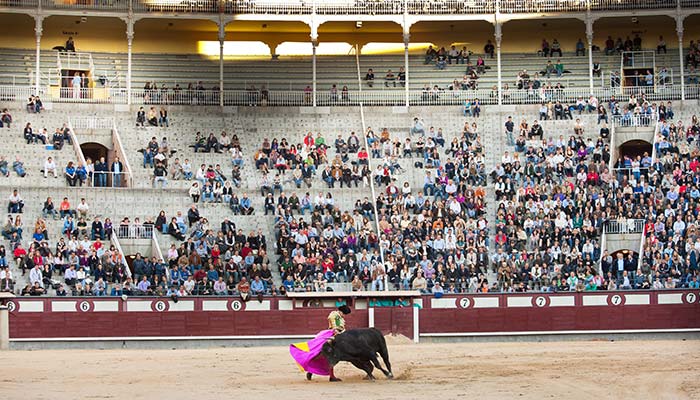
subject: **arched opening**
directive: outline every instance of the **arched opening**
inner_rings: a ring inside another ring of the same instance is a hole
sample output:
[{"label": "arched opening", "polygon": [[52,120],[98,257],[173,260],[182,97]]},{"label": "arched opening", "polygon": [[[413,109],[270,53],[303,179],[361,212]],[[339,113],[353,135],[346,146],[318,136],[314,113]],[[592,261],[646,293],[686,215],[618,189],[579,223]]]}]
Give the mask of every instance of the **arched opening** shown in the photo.
[{"label": "arched opening", "polygon": [[646,141],[642,140],[631,140],[620,145],[618,155],[618,159],[624,159],[626,156],[633,160],[639,157],[642,159],[647,156],[650,157],[652,153],[652,144]]},{"label": "arched opening", "polygon": [[618,254],[620,254],[625,258],[626,258],[631,254],[633,259],[638,259],[638,255],[639,255],[637,251],[629,249],[621,249],[609,254],[612,256],[613,260],[617,259]]},{"label": "arched opening", "polygon": [[102,156],[108,161],[108,154],[109,150],[104,145],[97,143],[91,142],[89,143],[82,143],[80,147],[86,159],[90,159],[94,162],[98,161]]}]

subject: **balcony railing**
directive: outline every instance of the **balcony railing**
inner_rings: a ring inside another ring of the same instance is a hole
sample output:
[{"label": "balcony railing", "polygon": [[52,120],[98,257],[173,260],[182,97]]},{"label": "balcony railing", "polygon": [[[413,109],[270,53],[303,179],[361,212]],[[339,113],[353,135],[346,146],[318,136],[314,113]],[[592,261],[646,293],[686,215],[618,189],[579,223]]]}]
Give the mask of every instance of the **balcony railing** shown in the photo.
[{"label": "balcony railing", "polygon": [[639,233],[644,232],[645,220],[641,219],[617,219],[608,221],[605,226],[605,234],[616,234]]},{"label": "balcony railing", "polygon": [[[503,91],[503,104],[517,105],[559,101],[563,103],[574,103],[580,98],[587,99],[591,94],[597,97],[599,101],[607,101],[614,95],[619,101],[626,96],[628,88],[594,88],[592,92],[588,87],[529,91],[516,89]],[[310,106],[314,105],[312,93],[301,90],[223,90],[223,106]],[[220,106],[222,93],[217,90],[154,90],[134,89],[131,93],[131,104],[149,106],[187,105],[192,106]],[[367,106],[406,106],[406,90],[385,90],[344,91],[331,92],[326,89],[316,92],[316,106],[357,106],[361,103]],[[444,105],[463,106],[472,104],[477,98],[482,105],[491,105],[498,104],[498,92],[491,89],[467,90],[432,90],[409,90],[408,95],[408,105]],[[126,89],[120,88],[40,88],[40,95],[43,102],[64,103],[118,104],[128,104],[128,93]],[[0,102],[25,102],[35,91],[34,86],[0,86]],[[647,88],[643,95],[650,102],[681,99],[680,87],[668,86],[661,88]],[[626,117],[620,116],[611,116],[620,126],[647,126],[655,122],[655,116]],[[700,87],[687,85],[686,90],[686,99],[700,99]]]},{"label": "balcony railing", "polygon": [[[414,15],[445,15],[494,14],[498,8],[503,14],[573,12],[585,12],[588,8],[588,0],[394,0],[195,0],[131,0],[131,11],[138,13],[169,13],[186,14],[203,13],[298,15],[314,13],[328,15],[399,15],[405,12]],[[42,9],[65,9],[123,12],[128,12],[130,0],[5,0],[0,2],[0,7],[37,8],[40,1]],[[680,2],[681,7],[688,8],[700,7],[700,0],[590,0],[590,10],[597,11],[655,9],[675,9]]]}]

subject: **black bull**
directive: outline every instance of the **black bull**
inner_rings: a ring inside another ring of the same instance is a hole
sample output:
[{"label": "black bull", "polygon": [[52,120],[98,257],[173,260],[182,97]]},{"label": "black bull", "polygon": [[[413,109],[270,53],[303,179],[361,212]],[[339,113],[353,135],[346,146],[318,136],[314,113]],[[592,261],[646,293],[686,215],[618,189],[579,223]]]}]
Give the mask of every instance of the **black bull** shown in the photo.
[{"label": "black bull", "polygon": [[[381,332],[375,328],[364,328],[362,329],[352,329],[336,335],[333,339],[329,339],[322,347],[322,353],[326,358],[331,366],[335,366],[339,361],[346,361],[351,363],[356,367],[366,372],[366,379],[374,380],[372,372],[375,366],[385,374],[390,380],[394,377],[392,371],[385,339]],[[386,365],[387,370],[383,369],[376,355],[379,354]]]}]

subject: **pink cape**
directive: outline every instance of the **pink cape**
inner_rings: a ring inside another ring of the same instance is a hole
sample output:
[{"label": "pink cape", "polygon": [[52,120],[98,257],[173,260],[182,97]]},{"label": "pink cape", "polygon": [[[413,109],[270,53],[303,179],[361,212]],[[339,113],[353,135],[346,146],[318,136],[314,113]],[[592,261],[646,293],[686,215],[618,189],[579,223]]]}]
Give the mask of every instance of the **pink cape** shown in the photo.
[{"label": "pink cape", "polygon": [[318,375],[326,376],[330,375],[331,368],[325,357],[320,355],[323,346],[326,341],[334,336],[334,330],[323,330],[317,334],[314,338],[309,341],[291,344],[289,349],[292,357],[296,362],[300,369],[307,372]]}]

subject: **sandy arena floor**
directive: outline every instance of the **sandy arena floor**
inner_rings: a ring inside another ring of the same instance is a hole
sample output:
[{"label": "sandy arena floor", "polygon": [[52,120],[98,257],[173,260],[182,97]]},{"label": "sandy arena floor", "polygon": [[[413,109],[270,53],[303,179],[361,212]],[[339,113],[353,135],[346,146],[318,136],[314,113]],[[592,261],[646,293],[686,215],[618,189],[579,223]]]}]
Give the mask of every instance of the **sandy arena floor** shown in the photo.
[{"label": "sandy arena floor", "polygon": [[347,363],[337,367],[337,375],[345,381],[333,384],[318,376],[308,383],[293,363],[285,347],[231,348],[195,350],[15,351],[1,353],[0,394],[1,399],[203,399],[388,399],[522,399],[700,399],[700,341],[658,341],[519,343],[410,344],[405,341],[389,338],[389,350],[396,379],[388,382],[379,371],[376,382],[362,381],[363,373]]}]

